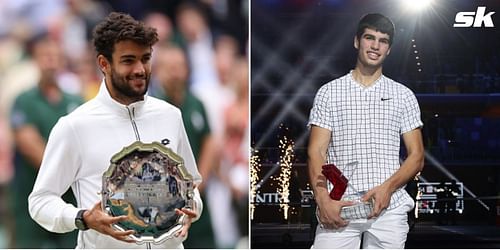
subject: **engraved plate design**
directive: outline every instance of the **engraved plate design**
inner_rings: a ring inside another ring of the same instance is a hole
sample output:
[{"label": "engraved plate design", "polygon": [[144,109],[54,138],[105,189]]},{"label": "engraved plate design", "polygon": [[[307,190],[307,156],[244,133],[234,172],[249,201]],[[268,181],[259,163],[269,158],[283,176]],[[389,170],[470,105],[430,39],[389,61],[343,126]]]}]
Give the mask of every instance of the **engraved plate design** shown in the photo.
[{"label": "engraved plate design", "polygon": [[106,212],[113,216],[127,215],[129,219],[112,226],[119,230],[134,230],[135,234],[131,236],[138,244],[147,243],[158,244],[170,238],[181,229],[186,216],[177,214],[175,210],[183,208],[193,209],[194,204],[193,179],[185,167],[182,158],[170,149],[157,142],[149,143],[144,143],[137,141],[122,150],[111,158],[111,165],[103,176],[102,203]]}]

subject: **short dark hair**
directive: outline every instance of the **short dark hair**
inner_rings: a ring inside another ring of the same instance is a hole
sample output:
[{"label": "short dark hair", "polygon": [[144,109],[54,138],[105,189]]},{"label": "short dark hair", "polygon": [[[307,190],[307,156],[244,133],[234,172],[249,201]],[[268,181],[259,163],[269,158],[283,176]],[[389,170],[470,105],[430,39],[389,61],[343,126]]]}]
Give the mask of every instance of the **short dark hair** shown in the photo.
[{"label": "short dark hair", "polygon": [[25,44],[26,48],[25,51],[31,56],[35,55],[34,54],[35,49],[38,45],[48,41],[55,41],[55,39],[54,38],[50,36],[49,32],[47,30],[43,30],[41,31],[36,33],[27,40]]},{"label": "short dark hair", "polygon": [[151,27],[146,26],[143,22],[135,20],[134,18],[127,14],[118,12],[111,12],[106,19],[97,25],[93,32],[93,41],[97,54],[106,57],[111,62],[115,44],[121,41],[130,40],[144,46],[153,46],[158,40],[158,35],[156,29]]},{"label": "short dark hair", "polygon": [[387,17],[381,14],[377,13],[370,13],[362,17],[358,24],[357,32],[356,36],[359,41],[366,28],[374,29],[375,30],[389,35],[389,45],[392,45],[395,29],[393,22]]}]

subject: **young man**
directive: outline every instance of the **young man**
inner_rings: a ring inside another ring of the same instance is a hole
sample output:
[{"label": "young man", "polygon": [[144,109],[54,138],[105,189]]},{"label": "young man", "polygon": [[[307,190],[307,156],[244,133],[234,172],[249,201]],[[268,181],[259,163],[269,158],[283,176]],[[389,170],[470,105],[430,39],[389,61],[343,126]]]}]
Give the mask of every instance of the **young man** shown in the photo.
[{"label": "young man", "polygon": [[[422,125],[419,108],[415,95],[406,87],[382,75],[382,65],[385,59],[389,55],[394,34],[394,25],[388,18],[380,14],[367,14],[360,20],[354,42],[354,46],[358,51],[356,67],[349,74],[323,85],[317,93],[310,115],[309,125],[311,129],[308,149],[310,177],[318,207],[319,224],[316,233],[313,248],[403,248],[408,231],[407,213],[415,204],[403,188],[405,184],[423,169],[423,146],[420,129]],[[348,187],[343,197],[353,194],[357,191],[367,191],[362,200],[373,200],[373,211],[367,218],[348,221],[340,217],[342,207],[353,204],[347,201],[332,200],[327,189],[327,182],[322,173],[322,164],[333,163],[342,171],[348,171],[349,163],[358,161],[358,164],[349,181],[354,188]],[[401,135],[404,141],[408,154],[406,160],[400,165],[399,156]]]},{"label": "young man", "polygon": [[[99,194],[101,190],[102,176],[109,166],[111,157],[125,147],[136,141],[149,143],[155,141],[169,141],[168,147],[181,156],[196,185],[201,181],[183,124],[180,110],[165,102],[145,95],[150,81],[152,47],[158,40],[156,31],[135,20],[130,16],[122,13],[112,13],[94,29],[94,43],[97,53],[98,65],[103,73],[104,78],[97,96],[68,115],[60,119],[51,132],[37,179],[29,198],[29,211],[32,218],[49,231],[62,233],[80,229],[78,237],[77,248],[144,248],[145,246],[137,245],[128,236],[134,232],[114,230],[111,225],[116,222],[126,220],[126,216],[113,217],[102,211]],[[202,210],[202,205],[199,193],[195,188],[195,210],[181,209],[189,218],[180,232],[174,237],[155,247],[162,248],[181,248],[191,222],[198,218]],[[75,195],[78,208],[65,202],[59,197],[71,186]]]}]

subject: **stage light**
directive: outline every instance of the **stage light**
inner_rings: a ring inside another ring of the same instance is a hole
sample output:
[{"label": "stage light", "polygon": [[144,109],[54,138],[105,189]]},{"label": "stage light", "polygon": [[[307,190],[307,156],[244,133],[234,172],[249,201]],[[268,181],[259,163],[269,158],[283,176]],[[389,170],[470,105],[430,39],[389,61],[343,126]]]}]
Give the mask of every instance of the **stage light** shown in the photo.
[{"label": "stage light", "polygon": [[420,0],[416,1],[412,0],[402,0],[403,3],[406,9],[412,11],[416,11],[414,12],[420,11],[432,5],[433,0]]}]

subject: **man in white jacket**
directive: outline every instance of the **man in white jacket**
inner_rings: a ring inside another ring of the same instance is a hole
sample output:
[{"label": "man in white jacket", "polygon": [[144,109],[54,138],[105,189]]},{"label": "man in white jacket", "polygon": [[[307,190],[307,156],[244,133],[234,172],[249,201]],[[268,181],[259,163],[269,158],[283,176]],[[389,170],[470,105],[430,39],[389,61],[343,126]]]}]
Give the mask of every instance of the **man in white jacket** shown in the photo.
[{"label": "man in white jacket", "polygon": [[[122,13],[112,13],[96,27],[93,34],[98,64],[105,77],[95,98],[84,104],[68,115],[61,118],[51,131],[39,173],[32,192],[29,197],[29,213],[34,220],[49,231],[63,233],[80,229],[76,248],[142,248],[146,246],[137,244],[129,237],[134,231],[119,231],[112,228],[111,224],[127,219],[126,215],[113,217],[102,211],[101,196],[102,176],[109,166],[111,157],[125,147],[136,141],[148,143],[155,141],[164,143],[183,158],[186,166],[197,186],[201,181],[183,124],[180,110],[165,102],[146,95],[151,73],[152,46],[158,41],[156,30],[145,25]],[[193,210],[183,209],[179,212],[187,215],[187,219],[181,231],[172,238],[152,247],[164,248],[183,248],[182,243],[192,222],[197,220],[202,210],[202,203],[197,189],[195,189],[195,205]],[[78,208],[63,201],[60,196],[71,187],[78,204]]]}]

